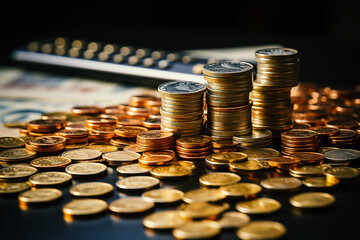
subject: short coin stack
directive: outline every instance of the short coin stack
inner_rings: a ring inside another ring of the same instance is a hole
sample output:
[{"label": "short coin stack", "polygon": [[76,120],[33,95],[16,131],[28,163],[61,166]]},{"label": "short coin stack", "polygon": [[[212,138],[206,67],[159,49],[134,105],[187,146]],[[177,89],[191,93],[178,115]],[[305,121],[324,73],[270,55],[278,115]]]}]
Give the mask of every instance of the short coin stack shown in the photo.
[{"label": "short coin stack", "polygon": [[179,138],[176,141],[176,147],[177,153],[179,158],[186,159],[205,159],[205,157],[211,154],[213,148],[212,141],[211,137],[204,135],[200,135],[196,136]]},{"label": "short coin stack", "polygon": [[273,131],[275,143],[279,143],[281,131],[285,131],[292,128],[292,118],[293,106],[290,95],[291,88],[296,86],[298,82],[299,62],[297,50],[285,48],[269,48],[267,49],[256,50],[255,55],[257,63],[257,72],[256,79],[253,84],[253,90],[250,95],[253,106],[252,107],[252,124],[254,129],[261,130],[265,130],[267,129]]},{"label": "short coin stack", "polygon": [[286,131],[281,134],[281,139],[282,153],[286,155],[290,155],[295,153],[298,152],[314,152],[318,150],[319,148],[318,136],[317,132],[311,130],[303,129],[291,129],[293,130]]},{"label": "short coin stack", "polygon": [[250,133],[252,129],[251,118],[251,103],[249,100],[249,94],[253,88],[253,66],[249,63],[237,61],[230,61],[228,62],[222,62],[210,63],[204,66],[203,71],[204,79],[208,82],[206,98],[208,112],[207,113],[207,134],[213,137],[214,140],[219,139],[232,139],[232,136],[245,135]]},{"label": "short coin stack", "polygon": [[262,130],[264,131],[258,130],[253,130],[251,134],[240,136],[233,136],[233,141],[237,142],[241,148],[254,147],[259,147],[263,148],[272,147],[272,132],[269,130]]},{"label": "short coin stack", "polygon": [[142,151],[142,152],[149,151],[154,151],[169,150],[173,148],[175,146],[174,137],[173,133],[160,130],[151,130],[147,131],[141,132],[137,134],[136,143],[137,147],[143,150]]},{"label": "short coin stack", "polygon": [[161,118],[161,129],[165,131],[172,132],[176,138],[190,136],[199,135],[203,133],[204,111],[204,95],[206,88],[204,84],[188,81],[171,81],[159,85],[158,90],[161,97],[161,106],[160,110]]}]

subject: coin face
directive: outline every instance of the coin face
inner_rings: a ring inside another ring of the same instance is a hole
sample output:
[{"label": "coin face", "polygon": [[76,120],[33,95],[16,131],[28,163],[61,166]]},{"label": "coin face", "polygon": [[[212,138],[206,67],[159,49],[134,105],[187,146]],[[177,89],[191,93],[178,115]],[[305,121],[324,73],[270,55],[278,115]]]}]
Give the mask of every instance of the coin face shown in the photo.
[{"label": "coin face", "polygon": [[324,153],[325,158],[328,160],[336,162],[341,162],[352,161],[360,159],[360,150],[350,149],[340,148],[342,149],[330,150]]},{"label": "coin face", "polygon": [[212,141],[211,137],[204,135],[198,135],[196,136],[186,137],[177,139],[176,142],[177,145],[184,148],[195,148],[208,146]]},{"label": "coin face", "polygon": [[119,189],[124,190],[135,191],[146,190],[154,188],[159,186],[160,182],[160,180],[154,177],[148,176],[131,176],[118,180],[116,183],[116,185]]},{"label": "coin face", "polygon": [[74,196],[81,197],[94,197],[103,196],[109,194],[113,192],[114,188],[111,184],[103,182],[89,182],[85,183],[81,183],[71,187],[69,191],[70,194]]},{"label": "coin face", "polygon": [[66,157],[56,156],[43,156],[45,157],[40,157],[32,160],[30,163],[31,166],[44,169],[49,168],[56,168],[65,167],[71,163],[71,159]]},{"label": "coin face", "polygon": [[77,149],[73,150],[66,151],[61,155],[63,156],[69,158],[73,161],[78,161],[95,159],[100,157],[102,156],[102,152],[92,149]]},{"label": "coin face", "polygon": [[157,189],[149,190],[143,193],[141,196],[143,199],[149,202],[158,203],[172,203],[180,201],[183,198],[184,194],[182,191],[176,189],[164,188],[159,188],[161,189]]},{"label": "coin face", "polygon": [[157,178],[161,179],[178,178],[187,177],[192,175],[192,169],[179,165],[171,164],[173,165],[161,166],[157,166],[151,169],[150,171],[151,175]]},{"label": "coin face", "polygon": [[0,169],[0,179],[9,181],[16,180],[24,178],[27,178],[36,173],[37,173],[37,169],[34,167],[18,164],[4,168]]},{"label": "coin face", "polygon": [[0,159],[3,161],[20,161],[30,159],[36,156],[36,152],[34,151],[30,151],[25,148],[11,148],[13,149],[8,149],[1,151],[0,152]]},{"label": "coin face", "polygon": [[66,138],[59,136],[43,136],[39,137],[35,137],[34,139],[30,140],[31,144],[43,146],[50,146],[60,144],[62,144],[66,142]]},{"label": "coin face", "polygon": [[246,201],[242,201],[236,204],[235,206],[238,211],[243,213],[250,214],[267,214],[272,213],[279,210],[281,208],[281,204],[277,200],[269,198],[257,198],[255,199]]},{"label": "coin face", "polygon": [[261,186],[265,188],[270,190],[287,191],[297,190],[302,184],[302,183],[299,179],[292,177],[279,177],[277,178],[271,178],[265,179],[260,182]]},{"label": "coin face", "polygon": [[221,232],[221,228],[219,224],[215,221],[209,220],[204,220],[200,221],[189,221],[182,225],[174,229],[172,233],[175,238],[178,239],[205,239],[217,236]]},{"label": "coin face", "polygon": [[155,204],[152,202],[146,201],[140,197],[126,197],[128,198],[124,198],[113,200],[115,201],[110,202],[109,206],[109,210],[115,213],[122,214],[137,214],[146,212],[154,208]]},{"label": "coin face", "polygon": [[172,229],[180,226],[186,223],[186,220],[181,217],[178,211],[174,210],[161,210],[163,211],[158,211],[150,214],[144,217],[143,221],[143,225],[148,228],[153,229]]},{"label": "coin face", "polygon": [[234,173],[224,172],[216,172],[214,173],[209,173],[201,176],[199,179],[200,184],[201,184],[205,186],[222,186],[226,185],[233,184],[241,180],[241,177],[238,175]]},{"label": "coin face", "polygon": [[112,163],[114,162],[125,163],[136,162],[141,156],[141,154],[133,152],[123,151],[111,151],[113,152],[108,152],[103,154],[102,157],[107,161]]},{"label": "coin face", "polygon": [[40,172],[35,174],[30,177],[29,178],[29,182],[34,186],[54,186],[64,184],[69,182],[72,180],[72,176],[70,174],[62,172],[52,171],[47,171],[45,172]]},{"label": "coin face", "polygon": [[236,233],[239,238],[242,239],[278,239],[284,236],[285,235],[287,230],[283,224],[273,221],[261,221],[257,220],[259,221],[253,221],[251,222],[247,225],[238,229]]},{"label": "coin face", "polygon": [[225,198],[225,196],[219,189],[207,188],[198,188],[200,189],[195,189],[185,192],[183,199],[186,203],[203,202],[216,202],[221,200]]},{"label": "coin face", "polygon": [[25,145],[25,141],[23,139],[15,137],[0,137],[0,149],[18,148],[23,147]]},{"label": "coin face", "polygon": [[107,172],[107,166],[101,163],[89,162],[81,162],[79,163],[75,163],[68,165],[65,169],[65,171],[73,176],[96,176]]},{"label": "coin face", "polygon": [[220,192],[226,196],[231,197],[240,197],[246,199],[254,198],[255,197],[260,193],[262,189],[259,185],[252,183],[236,183],[228,185],[222,186],[219,189]]},{"label": "coin face", "polygon": [[253,70],[253,68],[252,64],[244,62],[238,61],[226,61],[224,62],[218,62],[206,64],[203,68],[203,72],[205,75],[214,76],[220,76],[237,75],[245,73]]},{"label": "coin face", "polygon": [[108,209],[108,205],[104,200],[98,199],[87,198],[85,199],[80,199],[72,200],[64,205],[62,209],[64,215],[71,216],[83,216],[99,214],[106,211]]},{"label": "coin face", "polygon": [[322,192],[308,192],[306,193],[301,193],[291,197],[289,201],[292,206],[300,208],[312,208],[310,209],[316,208],[320,208],[327,207],[335,203],[335,198],[330,194]]},{"label": "coin face", "polygon": [[269,48],[265,49],[260,49],[255,51],[256,56],[257,55],[270,56],[288,56],[292,55],[297,54],[297,51],[295,49],[281,48]]},{"label": "coin face", "polygon": [[20,204],[38,204],[52,202],[62,197],[62,192],[59,190],[55,188],[40,188],[36,189],[33,189],[22,192],[18,195],[18,200]]},{"label": "coin face", "polygon": [[322,176],[318,177],[308,177],[303,179],[302,182],[305,186],[312,188],[320,188],[318,189],[326,188],[330,188],[336,186],[341,181],[336,178],[332,178],[332,181],[328,181],[326,177],[325,176]]},{"label": "coin face", "polygon": [[29,189],[32,186],[28,183],[30,182],[0,182],[0,194],[16,194]]},{"label": "coin face", "polygon": [[199,93],[204,92],[206,88],[207,87],[203,84],[189,81],[170,81],[172,82],[167,82],[160,85],[159,85],[158,89],[160,93],[180,94]]}]

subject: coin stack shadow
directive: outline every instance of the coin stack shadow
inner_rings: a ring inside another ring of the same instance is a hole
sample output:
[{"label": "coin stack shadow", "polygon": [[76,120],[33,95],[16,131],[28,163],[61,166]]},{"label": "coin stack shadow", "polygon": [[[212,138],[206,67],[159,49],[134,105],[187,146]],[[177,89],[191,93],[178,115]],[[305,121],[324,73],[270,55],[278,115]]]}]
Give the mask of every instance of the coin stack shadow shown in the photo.
[{"label": "coin stack shadow", "polygon": [[175,138],[194,136],[203,134],[204,130],[204,97],[206,86],[200,83],[181,81],[174,81],[161,84],[158,88],[161,99],[161,106],[160,110],[161,118],[161,130],[173,133]]},{"label": "coin stack shadow", "polygon": [[237,136],[249,134],[252,130],[251,115],[251,103],[249,100],[249,94],[252,90],[253,76],[253,66],[249,63],[237,61],[227,61],[223,62],[210,63],[204,66],[203,71],[204,78],[207,82],[206,102],[207,104],[207,135],[211,136],[213,140],[228,139],[232,139],[233,135]]},{"label": "coin stack shadow", "polygon": [[253,84],[253,90],[250,94],[250,98],[252,102],[252,119],[253,129],[260,130],[271,130],[273,133],[274,147],[280,148],[280,138],[281,132],[292,129],[293,123],[292,119],[293,105],[290,94],[291,92],[291,88],[297,86],[298,82],[299,64],[298,52],[296,50],[287,48],[270,48],[266,49],[260,49],[255,52],[255,55],[257,63],[257,70],[256,79]]}]

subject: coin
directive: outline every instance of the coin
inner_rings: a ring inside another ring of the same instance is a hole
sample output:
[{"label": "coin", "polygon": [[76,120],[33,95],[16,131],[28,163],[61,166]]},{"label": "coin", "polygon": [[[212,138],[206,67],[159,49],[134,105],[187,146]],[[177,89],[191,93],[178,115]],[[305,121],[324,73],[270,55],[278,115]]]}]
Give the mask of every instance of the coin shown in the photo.
[{"label": "coin", "polygon": [[0,137],[0,149],[18,148],[23,147],[25,145],[25,141],[23,139],[15,137]]},{"label": "coin", "polygon": [[302,164],[306,164],[319,163],[323,161],[324,159],[324,155],[320,153],[312,152],[298,152],[291,155],[291,157],[292,157],[300,160]]},{"label": "coin", "polygon": [[192,95],[202,93],[205,91],[206,87],[204,84],[188,81],[169,81],[171,82],[166,82],[159,85],[158,88],[159,94],[163,97],[169,96],[174,97],[174,95],[178,95],[183,96]]},{"label": "coin", "polygon": [[217,222],[223,230],[224,229],[234,229],[247,225],[250,221],[250,217],[246,214],[235,211],[226,211],[228,212],[224,212],[220,219],[217,220]]},{"label": "coin", "polygon": [[31,185],[30,186],[29,182],[0,182],[0,195],[4,195],[17,194],[23,191],[30,189]]},{"label": "coin", "polygon": [[236,161],[232,162],[229,163],[229,167],[231,171],[238,172],[243,172],[241,171],[249,172],[262,170],[264,167],[264,166],[260,161],[256,160],[246,160],[248,161],[240,162]]},{"label": "coin", "polygon": [[171,150],[167,150],[163,151],[148,151],[144,152],[140,158],[138,160],[139,163],[145,165],[150,165],[148,166],[155,165],[163,165],[170,164],[170,163],[175,157],[175,152]]},{"label": "coin", "polygon": [[163,211],[158,211],[150,214],[144,217],[142,222],[143,224],[146,228],[155,229],[172,229],[180,226],[186,223],[186,220],[181,217],[178,211],[174,210],[161,210]]},{"label": "coin", "polygon": [[323,175],[323,171],[329,166],[318,164],[299,164],[301,165],[297,165],[290,167],[289,172],[292,176],[293,174],[300,177],[314,176],[317,175]]},{"label": "coin", "polygon": [[360,159],[360,150],[350,149],[340,148],[342,149],[330,150],[324,153],[325,158],[330,161],[335,162],[344,162],[349,161],[349,162],[353,161],[358,160]]},{"label": "coin", "polygon": [[157,166],[153,168],[150,170],[150,174],[155,177],[161,179],[174,179],[179,178],[188,177],[192,175],[192,169],[180,165],[170,164],[172,165]]},{"label": "coin", "polygon": [[32,175],[36,173],[37,173],[38,170],[34,167],[18,164],[0,169],[0,179],[3,181],[20,181],[28,178]]},{"label": "coin", "polygon": [[341,181],[352,180],[356,178],[360,175],[359,171],[355,168],[344,166],[340,166],[338,167],[334,167],[328,168],[324,170],[324,173],[326,176],[327,181],[332,182],[338,181],[337,180],[337,179]]},{"label": "coin", "polygon": [[212,155],[212,157],[213,161],[224,162],[229,162],[227,163],[236,162],[243,162],[248,160],[248,156],[244,153],[238,152],[226,152],[222,153],[216,153]]},{"label": "coin", "polygon": [[79,106],[75,106],[71,109],[71,113],[75,115],[95,115],[99,114],[103,112],[103,110],[102,108],[98,106],[86,105],[83,105]]},{"label": "coin", "polygon": [[328,207],[333,204],[335,203],[335,197],[330,194],[322,192],[306,192],[308,193],[303,193],[297,194],[293,196],[289,199],[290,204],[295,207],[300,208],[312,208],[310,209]]},{"label": "coin", "polygon": [[49,118],[51,119],[38,119],[30,121],[27,126],[29,131],[40,133],[49,133],[57,131],[63,128],[65,123],[64,120],[58,119],[53,119]]},{"label": "coin", "polygon": [[289,168],[298,164],[302,161],[298,159],[290,156],[282,156],[280,157],[274,157],[268,160],[267,162],[269,166],[275,167],[281,169],[288,170]]},{"label": "coin", "polygon": [[117,167],[116,170],[118,174],[129,175],[134,175],[149,174],[152,167],[141,165],[137,163],[133,164],[128,164],[120,166]]},{"label": "coin", "polygon": [[8,149],[1,151],[0,152],[0,160],[3,161],[9,162],[12,161],[21,161],[30,159],[36,156],[36,152],[27,150],[26,148],[11,148],[13,149]]},{"label": "coin", "polygon": [[233,140],[237,142],[254,142],[270,138],[272,137],[272,132],[269,130],[259,131],[261,130],[253,130],[251,133],[251,134],[240,136],[233,136]]},{"label": "coin", "polygon": [[205,188],[200,188],[191,190],[185,192],[183,197],[183,201],[187,203],[202,202],[217,202],[224,199],[226,197],[225,196],[219,189]]},{"label": "coin", "polygon": [[85,199],[78,199],[72,200],[64,205],[62,209],[62,211],[64,215],[64,217],[80,217],[97,215],[105,212],[108,208],[108,204],[104,200],[98,199],[87,198]]},{"label": "coin", "polygon": [[254,198],[260,193],[262,189],[259,185],[252,183],[235,183],[228,185],[219,187],[219,191],[227,197],[233,198],[233,197],[245,199],[249,199]]},{"label": "coin", "polygon": [[98,197],[107,196],[113,193],[114,188],[111,184],[103,182],[87,182],[85,183],[81,183],[73,186],[69,189],[69,193],[74,196],[79,197]]},{"label": "coin", "polygon": [[146,201],[140,197],[127,197],[125,198],[117,199],[110,202],[109,206],[109,210],[114,213],[119,214],[143,214],[153,209],[155,205],[153,202]]},{"label": "coin", "polygon": [[340,180],[333,178],[331,182],[327,180],[325,176],[320,176],[322,177],[308,177],[303,179],[302,182],[305,186],[312,188],[324,189],[333,187],[339,184]]},{"label": "coin", "polygon": [[172,235],[177,239],[206,239],[214,237],[220,234],[221,230],[221,228],[219,224],[215,221],[207,220],[203,220],[201,221],[189,221],[182,225],[174,229],[173,228]]},{"label": "coin", "polygon": [[54,202],[58,200],[62,197],[62,192],[59,190],[55,188],[39,188],[37,189],[33,189],[22,192],[18,195],[18,200],[20,205],[37,205]]},{"label": "coin", "polygon": [[42,169],[46,169],[63,168],[70,164],[72,162],[70,158],[58,156],[43,156],[45,157],[41,157],[31,160],[30,165],[37,168]]},{"label": "coin", "polygon": [[156,178],[149,176],[130,176],[125,178],[121,179],[116,182],[116,186],[121,190],[128,191],[143,191],[159,187],[160,181]]},{"label": "coin", "polygon": [[79,161],[90,160],[98,158],[102,156],[102,152],[98,151],[100,150],[88,149],[77,149],[73,150],[69,150],[62,153],[62,156],[70,158],[73,161]]},{"label": "coin", "polygon": [[133,152],[123,151],[110,151],[112,152],[107,152],[102,155],[102,158],[106,160],[109,164],[114,165],[119,165],[123,164],[132,163],[136,162],[141,156],[141,154]]},{"label": "coin", "polygon": [[121,126],[123,127],[118,127],[114,129],[115,134],[120,137],[132,138],[136,138],[138,133],[144,132],[148,131],[148,129],[144,127],[138,126]]},{"label": "coin", "polygon": [[29,177],[29,182],[33,185],[31,186],[42,187],[53,187],[63,185],[68,183],[72,180],[72,176],[70,174],[62,172],[52,171],[48,171],[44,172],[40,172],[33,175]]},{"label": "coin", "polygon": [[252,64],[246,62],[236,61],[226,61],[224,62],[218,62],[206,64],[203,68],[203,71],[204,75],[218,77],[225,77],[243,75],[252,71],[254,69],[253,68]]},{"label": "coin", "polygon": [[90,149],[100,151],[102,153],[104,153],[116,151],[118,150],[118,147],[113,145],[107,144],[97,144],[95,145],[89,145],[82,148],[83,149]]},{"label": "coin", "polygon": [[179,146],[185,148],[198,148],[205,147],[211,145],[212,140],[211,137],[204,135],[197,135],[199,136],[194,136],[181,138],[177,139],[176,142],[177,146]]},{"label": "coin", "polygon": [[285,235],[287,231],[284,225],[280,223],[273,221],[262,221],[256,220],[258,221],[253,221],[243,227],[239,228],[236,233],[237,236],[241,239],[249,240],[262,239],[279,239]]},{"label": "coin", "polygon": [[247,155],[249,160],[253,159],[256,160],[268,160],[273,157],[281,156],[281,154],[277,150],[270,148],[246,148],[248,149],[244,149],[240,150],[241,152],[246,154]]},{"label": "coin", "polygon": [[176,189],[166,188],[158,188],[160,189],[156,189],[145,191],[141,196],[143,199],[149,202],[158,203],[164,204],[173,203],[181,201],[184,195],[185,194],[181,191]]},{"label": "coin", "polygon": [[265,197],[261,198],[258,198],[250,200],[238,202],[235,206],[236,209],[240,212],[247,214],[269,214],[277,211],[281,208],[281,204],[277,200],[269,198],[263,198]]},{"label": "coin", "polygon": [[107,166],[101,163],[91,162],[81,162],[79,163],[73,163],[69,165],[65,168],[65,171],[70,174],[74,177],[92,177],[101,175],[107,173]]},{"label": "coin", "polygon": [[199,181],[201,185],[209,187],[218,187],[220,186],[232,184],[240,181],[241,179],[242,178],[238,175],[234,173],[224,172],[216,172],[214,173],[210,173],[200,176]]},{"label": "coin", "polygon": [[181,218],[189,220],[200,219],[209,219],[211,220],[215,219],[230,207],[231,206],[227,203],[217,204],[205,202],[196,202],[192,203],[185,203],[180,205],[177,209]]},{"label": "coin", "polygon": [[302,183],[299,179],[292,177],[278,177],[276,178],[270,178],[262,180],[261,179],[260,185],[266,189],[274,191],[294,191],[299,189],[302,184]]}]

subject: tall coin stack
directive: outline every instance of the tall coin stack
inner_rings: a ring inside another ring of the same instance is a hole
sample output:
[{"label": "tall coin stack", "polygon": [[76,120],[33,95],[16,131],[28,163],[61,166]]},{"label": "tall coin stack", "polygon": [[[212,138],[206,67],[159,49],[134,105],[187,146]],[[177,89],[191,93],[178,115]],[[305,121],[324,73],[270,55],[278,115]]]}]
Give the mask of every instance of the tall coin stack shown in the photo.
[{"label": "tall coin stack", "polygon": [[206,86],[200,83],[188,81],[171,81],[159,85],[158,90],[161,97],[161,106],[160,110],[161,118],[161,130],[173,133],[175,138],[194,136],[203,134],[204,130],[204,97]]},{"label": "tall coin stack", "polygon": [[250,95],[250,98],[252,102],[252,123],[253,129],[260,130],[271,130],[273,133],[273,137],[274,147],[279,146],[281,132],[292,129],[293,125],[292,120],[293,105],[290,96],[291,88],[298,85],[299,63],[298,53],[296,50],[287,48],[268,48],[257,50],[255,53],[257,64],[257,72],[256,79],[253,84],[253,90]]},{"label": "tall coin stack", "polygon": [[203,74],[204,78],[207,82],[207,92],[206,96],[207,108],[207,134],[213,138],[213,140],[226,139],[232,139],[233,136],[239,136],[248,134],[252,132],[251,113],[251,103],[249,100],[249,94],[252,90],[253,86],[253,66],[249,63],[238,61],[225,61],[221,62],[209,63],[203,67]]}]

